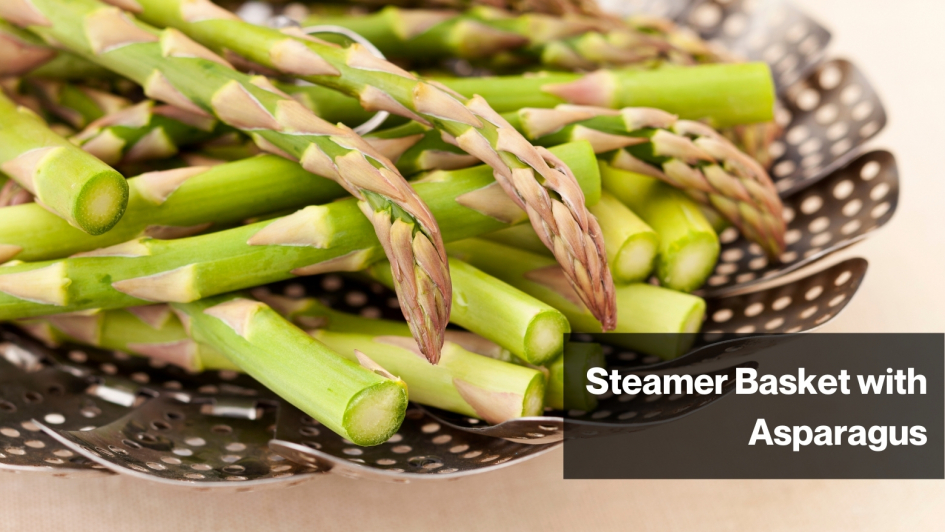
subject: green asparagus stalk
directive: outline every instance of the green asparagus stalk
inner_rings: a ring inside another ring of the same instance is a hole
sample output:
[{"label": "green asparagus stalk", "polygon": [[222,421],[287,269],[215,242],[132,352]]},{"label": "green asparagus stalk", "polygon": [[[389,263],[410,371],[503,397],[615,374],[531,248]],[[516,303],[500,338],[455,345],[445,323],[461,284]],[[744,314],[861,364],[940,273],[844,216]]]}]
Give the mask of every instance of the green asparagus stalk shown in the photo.
[{"label": "green asparagus stalk", "polygon": [[411,339],[398,336],[372,336],[368,334],[341,333],[320,330],[311,332],[314,337],[343,355],[350,356],[358,350],[378,364],[407,383],[411,401],[482,419],[494,424],[520,417],[539,415],[542,411],[546,380],[540,371],[471,353],[450,342],[445,342],[440,363],[435,366],[426,363],[419,355],[416,346]]},{"label": "green asparagus stalk", "polygon": [[[688,333],[698,332],[705,312],[705,301],[699,297],[647,284],[639,283],[617,287],[619,319],[614,332],[631,333],[672,333],[668,334],[640,334],[610,335],[614,341],[624,342],[628,347],[665,358],[673,358],[685,352],[694,339]],[[560,269],[549,258],[479,239],[471,239],[447,245],[451,256],[457,257],[523,291],[561,311],[568,319],[574,332],[601,333],[601,326],[575,296],[563,279]]]},{"label": "green asparagus stalk", "polygon": [[607,256],[617,284],[627,284],[645,281],[653,270],[656,261],[660,240],[658,233],[639,217],[611,194],[603,192],[599,203],[591,207],[591,211],[600,221],[607,250]]},{"label": "green asparagus stalk", "polygon": [[72,138],[73,142],[108,164],[130,163],[172,157],[178,153],[179,147],[206,141],[220,136],[232,130],[214,118],[191,113],[169,105],[156,105],[152,100],[146,100],[131,107],[104,116],[92,122],[82,131]]},{"label": "green asparagus stalk", "polygon": [[[359,200],[362,211],[371,221],[396,271],[397,290],[406,316],[429,359],[435,362],[450,308],[450,281],[441,237],[435,219],[391,163],[349,129],[337,127],[323,121],[261,77],[254,78],[238,73],[224,60],[175,29],[157,30],[136,21],[132,16],[94,0],[35,0],[0,4],[0,16],[142,85],[147,96],[206,117],[212,113],[225,124],[248,132],[262,148],[301,162],[305,169],[335,180]],[[187,18],[201,19],[233,16],[210,3],[186,3]],[[178,2],[160,3],[165,7],[184,7]]]},{"label": "green asparagus stalk", "polygon": [[[174,304],[173,308],[180,313],[194,338],[223,353],[247,373],[289,402],[333,431],[357,445],[370,446],[386,442],[397,430],[403,421],[407,405],[407,389],[403,382],[363,355],[353,360],[339,354],[296,327],[263,303],[230,295],[226,295],[186,304]],[[419,363],[430,365],[415,355]]]},{"label": "green asparagus stalk", "polygon": [[562,104],[584,105],[617,109],[628,107],[647,107],[658,108],[688,120],[703,120],[715,127],[773,121],[775,94],[769,67],[763,63],[704,65],[685,67],[666,67],[653,70],[632,69],[600,70],[589,74],[571,73],[542,73],[537,75],[470,78],[436,78],[440,83],[461,94],[479,94],[499,113],[513,112],[525,108],[552,108]]},{"label": "green asparagus stalk", "polygon": [[[406,322],[363,317],[335,310],[322,303],[316,298],[295,298],[274,294],[265,287],[260,287],[252,291],[253,296],[263,302],[300,327],[307,330],[322,329],[334,332],[368,334],[374,336],[395,336],[410,337],[411,334]],[[445,340],[458,345],[468,351],[504,361],[510,361],[512,357],[511,353],[497,344],[471,332],[447,329],[445,333]]]},{"label": "green asparagus stalk", "polygon": [[[37,198],[40,202],[72,225],[92,235],[102,234],[112,228],[122,216],[128,200],[128,185],[123,176],[97,159],[84,152],[50,130],[42,120],[31,111],[17,106],[0,93],[0,169]],[[0,255],[7,255],[16,250],[5,248],[0,250]]]},{"label": "green asparagus stalk", "polygon": [[[494,342],[530,364],[543,365],[562,354],[565,335],[570,332],[569,322],[561,312],[507,284],[459,260],[449,259],[455,296],[451,313],[451,322]],[[390,287],[392,283],[389,265],[384,261],[371,266],[368,271],[372,278]]]},{"label": "green asparagus stalk", "polygon": [[714,229],[702,214],[698,205],[680,192],[654,178],[614,168],[606,163],[601,162],[602,181],[606,190],[641,216],[660,236],[660,245],[657,266],[657,275],[662,285],[675,290],[689,292],[701,287],[715,267],[720,251],[719,238]]},{"label": "green asparagus stalk", "polygon": [[606,363],[601,344],[569,342],[565,346],[564,354],[548,366],[548,380],[545,399],[546,406],[558,410],[579,410],[588,412],[597,409],[597,396],[590,393],[585,385],[587,372],[592,368],[606,368]]},{"label": "green asparagus stalk", "polygon": [[71,126],[80,129],[85,127],[92,122],[109,114],[116,113],[130,106],[131,102],[125,98],[93,88],[61,81],[32,78],[25,80],[25,89],[37,95],[42,103],[44,109]]},{"label": "green asparagus stalk", "polygon": [[128,207],[124,216],[108,233],[95,236],[79,231],[37,204],[22,205],[0,209],[0,249],[6,251],[0,260],[40,261],[59,258],[120,244],[132,239],[147,236],[166,239],[183,237],[241,222],[249,217],[325,203],[343,196],[345,191],[335,183],[305,171],[297,164],[273,155],[262,156],[213,167],[199,166],[147,173],[128,180],[129,190]]},{"label": "green asparagus stalk", "polygon": [[[99,308],[120,308],[156,302],[185,302],[299,276],[334,271],[360,271],[383,257],[382,248],[369,222],[363,217],[355,199],[306,208],[290,216],[203,235],[173,240],[139,239],[65,259],[10,265],[0,269],[0,321]],[[526,214],[500,190],[487,166],[453,172],[440,172],[413,186],[443,223],[444,239],[451,241],[472,237],[526,221]],[[597,166],[591,149],[585,142],[560,147],[551,153],[582,168]],[[598,172],[583,172],[588,191],[599,190]]]},{"label": "green asparagus stalk", "polygon": [[192,340],[177,317],[167,305],[150,305],[129,308],[51,316],[17,321],[15,325],[51,347],[57,347],[65,343],[73,343],[144,356],[163,362],[173,364],[193,372],[209,370],[239,370],[236,366],[218,351]]},{"label": "green asparagus stalk", "polygon": [[[503,190],[527,213],[537,232],[565,269],[568,278],[582,299],[608,330],[614,321],[613,283],[606,262],[600,259],[605,253],[597,222],[586,210],[581,190],[569,168],[546,151],[535,148],[478,97],[467,99],[438,85],[423,80],[386,61],[379,59],[359,43],[343,48],[306,35],[295,27],[280,31],[247,23],[206,0],[198,3],[182,0],[136,0],[142,20],[180,30],[219,53],[229,51],[255,63],[357,97],[366,110],[384,110],[433,126],[470,154],[492,167]],[[438,298],[436,324],[444,327],[449,298]],[[412,321],[422,319],[428,314],[406,310]],[[396,265],[395,279],[399,282],[407,267]],[[41,0],[52,5],[63,0]]]}]

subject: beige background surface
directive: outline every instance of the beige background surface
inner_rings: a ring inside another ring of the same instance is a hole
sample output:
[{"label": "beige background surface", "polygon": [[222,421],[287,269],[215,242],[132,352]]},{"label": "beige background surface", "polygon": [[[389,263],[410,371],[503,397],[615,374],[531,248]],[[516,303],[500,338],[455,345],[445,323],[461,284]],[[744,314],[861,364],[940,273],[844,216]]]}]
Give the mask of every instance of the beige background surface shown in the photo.
[{"label": "beige background surface", "polygon": [[[79,480],[8,474],[0,475],[0,531],[90,530],[173,530],[181,532],[216,530],[480,530],[720,530],[901,530],[906,531],[945,530],[945,481],[562,481],[561,452],[554,452],[519,466],[462,481],[393,485],[326,476],[294,488],[239,494],[204,493],[115,477]],[[879,89],[890,112],[890,123],[875,145],[892,149],[897,154],[904,183],[899,211],[889,227],[844,255],[864,256],[872,262],[867,281],[850,308],[828,327],[831,331],[945,332],[945,177],[941,170],[945,156],[945,107],[943,66],[945,3],[940,0],[796,0],[834,30],[833,54],[854,59]]]}]

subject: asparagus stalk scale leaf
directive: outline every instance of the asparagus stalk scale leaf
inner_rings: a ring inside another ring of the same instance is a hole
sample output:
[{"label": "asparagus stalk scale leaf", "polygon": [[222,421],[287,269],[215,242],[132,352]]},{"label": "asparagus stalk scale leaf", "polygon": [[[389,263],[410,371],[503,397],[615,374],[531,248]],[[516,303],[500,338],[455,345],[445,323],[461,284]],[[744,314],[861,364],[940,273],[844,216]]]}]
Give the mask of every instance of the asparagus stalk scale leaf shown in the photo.
[{"label": "asparagus stalk scale leaf", "polygon": [[[343,48],[306,35],[293,27],[283,32],[246,23],[207,0],[138,0],[135,6],[143,20],[180,30],[219,53],[237,55],[244,59],[311,82],[330,87],[358,98],[366,109],[388,111],[434,127],[466,151],[493,168],[497,180],[509,196],[526,212],[545,245],[552,250],[579,295],[608,330],[613,326],[615,309],[613,286],[598,223],[585,207],[582,192],[569,168],[546,150],[534,148],[480,97],[466,98],[437,84],[428,82],[388,62],[378,59],[359,43]],[[447,304],[444,313],[449,307],[448,298],[439,298]],[[403,276],[401,267],[394,278]]]},{"label": "asparagus stalk scale leaf", "polygon": [[[371,222],[396,271],[395,279],[403,310],[428,359],[435,363],[448,317],[451,296],[448,267],[437,222],[389,160],[375,151],[350,129],[329,124],[271,85],[265,78],[247,76],[234,71],[226,61],[175,29],[155,30],[114,7],[91,0],[21,0],[0,4],[0,15],[15,24],[26,27],[43,38],[128,77],[144,87],[146,95],[202,116],[214,115],[228,125],[248,132],[262,148],[298,161],[313,173],[334,179],[359,200],[359,208]],[[207,2],[186,2],[189,18],[204,19],[229,13]],[[265,233],[271,244],[292,244],[293,235]]]},{"label": "asparagus stalk scale leaf", "polygon": [[[75,146],[49,129],[42,119],[26,108],[17,106],[0,93],[0,170],[35,196],[37,200],[75,227],[94,235],[105,233],[119,221],[128,202],[128,184],[121,174]],[[14,255],[21,250],[4,245],[0,250],[0,257]]]}]

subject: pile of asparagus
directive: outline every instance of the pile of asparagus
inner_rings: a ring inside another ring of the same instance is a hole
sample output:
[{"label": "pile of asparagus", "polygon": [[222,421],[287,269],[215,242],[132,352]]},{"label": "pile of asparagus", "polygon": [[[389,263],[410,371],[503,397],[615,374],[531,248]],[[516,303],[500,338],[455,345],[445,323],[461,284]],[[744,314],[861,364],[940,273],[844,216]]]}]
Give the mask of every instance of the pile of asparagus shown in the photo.
[{"label": "pile of asparagus", "polygon": [[[772,121],[774,99],[771,75],[764,64],[738,63],[667,21],[644,17],[621,20],[599,13],[590,2],[502,2],[504,9],[456,1],[373,11],[334,4],[276,6],[303,23],[268,26],[241,20],[234,12],[204,0],[4,0],[0,5],[0,303],[0,316],[50,345],[77,343],[151,357],[195,371],[222,369],[244,371],[337,433],[360,446],[384,443],[399,427],[409,400],[497,423],[550,409],[590,409],[593,397],[565,387],[565,369],[603,365],[600,345],[567,343],[569,332],[686,333],[700,330],[706,303],[695,294],[717,263],[720,230],[732,225],[776,259],[785,245],[781,203],[762,163],[738,148],[727,136]],[[343,313],[301,294],[277,294],[264,286],[279,280],[344,271],[395,290],[405,321],[391,321]],[[348,27],[372,41],[393,63],[358,43],[303,30],[317,23]],[[630,347],[670,359],[686,351],[685,341],[650,342],[623,335]],[[351,129],[381,110],[392,114],[381,129],[362,136]],[[456,60],[466,67],[502,69],[504,76],[457,77]]]}]

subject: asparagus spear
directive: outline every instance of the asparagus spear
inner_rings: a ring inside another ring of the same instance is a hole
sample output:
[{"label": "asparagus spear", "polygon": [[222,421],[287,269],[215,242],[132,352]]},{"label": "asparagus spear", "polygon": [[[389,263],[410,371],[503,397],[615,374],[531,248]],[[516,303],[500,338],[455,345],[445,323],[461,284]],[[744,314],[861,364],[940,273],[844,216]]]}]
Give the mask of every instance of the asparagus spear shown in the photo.
[{"label": "asparagus spear", "polygon": [[[608,339],[647,353],[665,358],[674,358],[686,351],[694,338],[689,334],[699,331],[705,311],[705,301],[699,297],[652,285],[640,283],[616,287],[620,315],[614,332],[639,334],[608,335]],[[471,239],[447,245],[450,253],[561,311],[568,319],[574,332],[601,333],[600,325],[575,296],[563,280],[561,272],[551,259],[479,239]]]},{"label": "asparagus spear", "polygon": [[202,142],[218,137],[232,130],[214,118],[191,113],[169,105],[157,105],[151,100],[145,100],[131,107],[103,116],[92,122],[82,131],[73,137],[72,141],[108,164],[130,163],[171,157],[177,154],[180,146]]},{"label": "asparagus spear", "polygon": [[[252,290],[253,297],[262,301],[300,327],[310,330],[315,329],[322,329],[335,332],[369,334],[373,336],[394,336],[411,337],[409,329],[406,322],[362,317],[335,310],[325,305],[316,298],[295,298],[273,294],[265,286]],[[445,333],[445,340],[458,345],[468,351],[504,361],[510,361],[512,357],[511,353],[497,344],[471,332],[447,329]]]},{"label": "asparagus spear", "polygon": [[[254,78],[235,72],[226,61],[174,29],[159,31],[134,20],[130,15],[94,0],[36,0],[29,3],[16,2],[0,4],[0,16],[141,84],[148,96],[203,116],[212,113],[226,124],[249,132],[262,148],[299,161],[308,171],[334,179],[359,200],[362,211],[372,222],[386,252],[397,270],[396,280],[403,311],[429,359],[435,362],[448,316],[451,294],[445,253],[435,219],[388,160],[374,150],[350,129],[333,126],[317,117],[261,77]],[[233,16],[209,3],[187,3],[189,18],[215,18],[218,12]]]},{"label": "asparagus spear", "polygon": [[263,303],[230,295],[226,295],[185,304],[174,304],[195,339],[222,352],[247,373],[276,393],[333,431],[357,445],[370,446],[386,442],[397,430],[403,421],[407,405],[407,389],[404,383],[363,355],[352,361],[300,330]]},{"label": "asparagus spear", "polygon": [[538,415],[542,412],[546,381],[540,371],[474,354],[450,342],[445,343],[440,364],[433,366],[423,361],[411,339],[395,336],[372,336],[368,334],[341,333],[319,330],[311,333],[316,338],[341,354],[349,356],[356,351],[362,351],[372,360],[407,383],[411,401],[483,419],[494,424],[520,417]]},{"label": "asparagus spear", "polygon": [[[451,314],[451,322],[496,343],[530,364],[540,365],[551,361],[562,353],[565,335],[571,331],[568,322],[561,312],[507,284],[459,260],[451,259],[450,263],[455,297]],[[389,265],[384,261],[371,266],[368,271],[372,278],[390,287],[392,283]]]},{"label": "asparagus spear", "polygon": [[[581,190],[569,168],[546,151],[534,148],[480,97],[466,98],[439,86],[425,81],[384,60],[380,60],[358,43],[344,49],[289,28],[286,33],[246,23],[208,1],[190,2],[183,0],[137,0],[136,9],[144,20],[178,29],[220,53],[228,50],[254,63],[356,96],[366,109],[389,111],[433,126],[466,151],[491,166],[501,187],[525,211],[548,248],[552,250],[580,297],[609,330],[614,321],[613,283],[606,262],[600,259],[605,253],[597,221],[586,210]],[[447,293],[436,303],[438,314],[434,324],[444,326],[449,304]],[[395,278],[399,283],[407,270],[406,266],[396,265]],[[410,321],[423,319],[426,314],[417,313]],[[63,0],[41,0],[52,4]]]},{"label": "asparagus spear", "polygon": [[659,257],[657,263],[657,275],[662,285],[677,290],[689,292],[699,288],[713,271],[720,252],[720,245],[717,233],[702,214],[697,204],[676,190],[654,178],[614,168],[606,163],[601,162],[602,179],[605,189],[640,215],[660,236]]},{"label": "asparagus spear", "polygon": [[[0,93],[0,169],[37,198],[40,202],[72,225],[92,235],[102,234],[112,228],[122,216],[128,200],[128,184],[121,174],[84,152],[50,130],[42,120],[31,111],[17,106]],[[8,256],[20,251],[7,246],[0,250],[0,256]]]},{"label": "asparagus spear", "polygon": [[[355,199],[308,207],[289,216],[209,234],[174,240],[139,239],[66,259],[4,266],[0,271],[0,321],[98,308],[121,308],[155,302],[183,302],[299,276],[332,271],[360,271],[383,257],[382,249],[372,228],[360,211]],[[460,240],[526,221],[526,214],[502,193],[486,166],[454,172],[440,172],[413,186],[443,223],[445,240]],[[561,147],[553,153],[582,167],[597,165],[586,142]],[[599,189],[598,172],[584,172],[587,190]]]},{"label": "asparagus spear", "polygon": [[143,356],[179,366],[189,371],[220,370],[239,370],[237,366],[215,349],[193,341],[188,335],[178,318],[167,305],[151,305],[122,309],[86,312],[22,320],[14,324],[51,347],[57,347],[64,343],[76,343]]},{"label": "asparagus spear", "polygon": [[137,237],[177,238],[196,234],[214,227],[226,226],[254,216],[328,202],[344,195],[344,190],[333,182],[307,172],[295,163],[273,155],[261,156],[210,168],[202,166],[147,173],[128,180],[130,192],[127,210],[122,219],[107,233],[95,236],[84,234],[35,203],[0,209],[0,248],[9,251],[1,260],[43,261],[116,245]]}]

